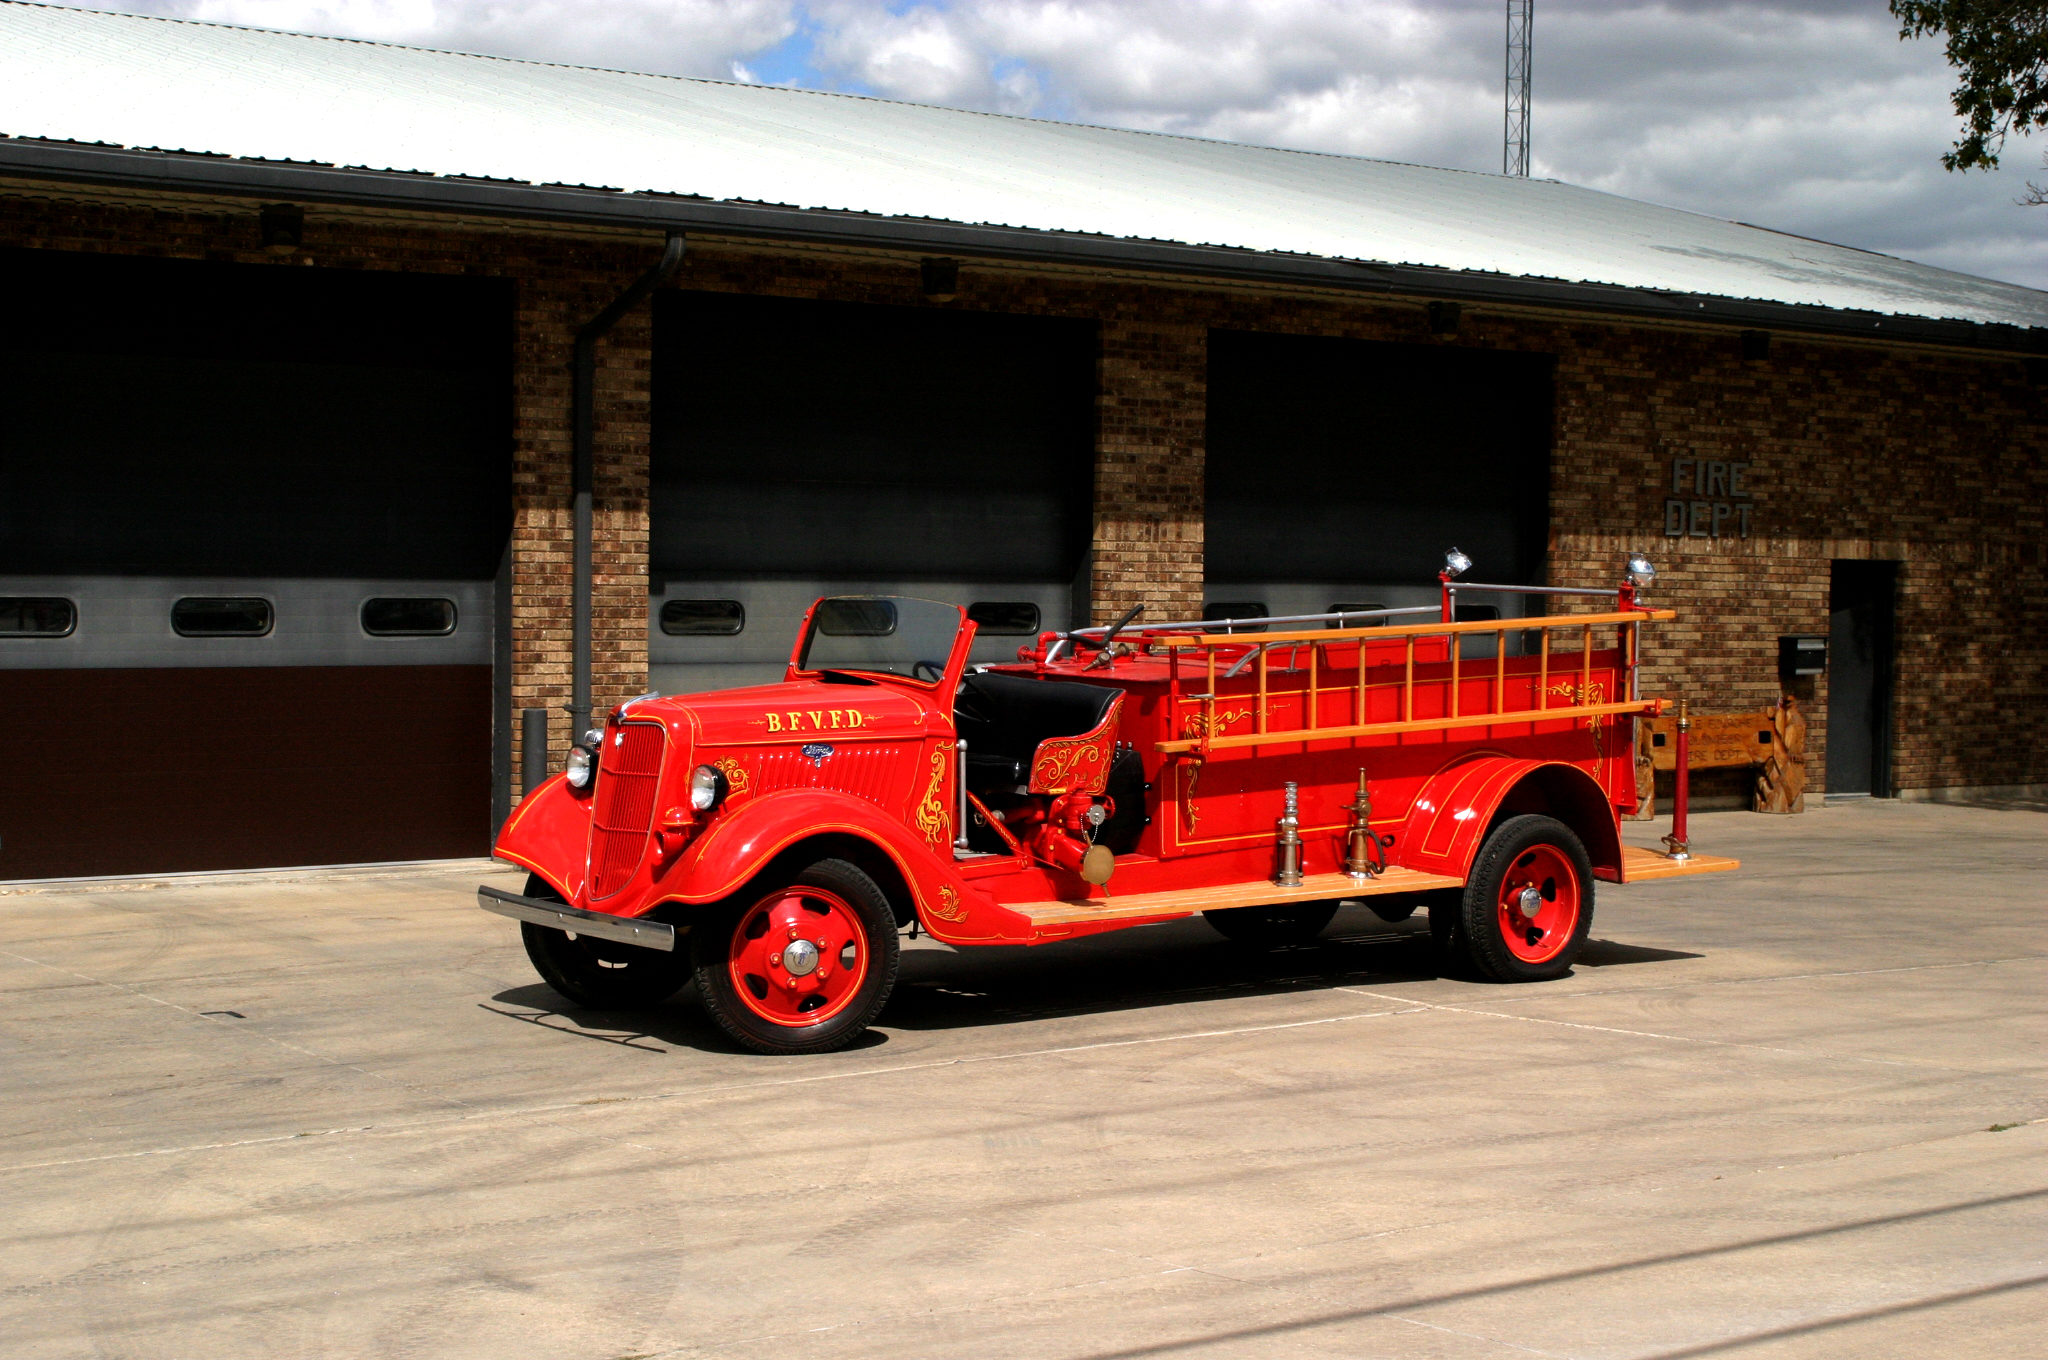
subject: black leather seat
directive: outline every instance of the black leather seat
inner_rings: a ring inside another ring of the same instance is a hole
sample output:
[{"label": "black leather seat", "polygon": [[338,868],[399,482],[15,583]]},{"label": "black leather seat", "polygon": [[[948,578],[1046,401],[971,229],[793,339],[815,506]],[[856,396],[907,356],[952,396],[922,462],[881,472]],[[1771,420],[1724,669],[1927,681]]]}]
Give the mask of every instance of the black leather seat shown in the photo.
[{"label": "black leather seat", "polygon": [[1027,785],[1031,761],[1040,742],[1048,738],[1074,736],[1091,731],[1103,721],[1121,691],[1112,687],[985,672],[965,675],[956,696],[956,729],[967,745],[967,781],[974,791]]}]

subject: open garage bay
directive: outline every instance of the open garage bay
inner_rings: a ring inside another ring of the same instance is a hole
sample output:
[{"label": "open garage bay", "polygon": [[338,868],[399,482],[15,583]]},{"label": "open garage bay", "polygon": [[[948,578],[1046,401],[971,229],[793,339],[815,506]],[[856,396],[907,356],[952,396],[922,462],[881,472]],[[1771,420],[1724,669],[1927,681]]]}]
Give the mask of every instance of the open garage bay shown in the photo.
[{"label": "open garage bay", "polygon": [[569,1011],[532,978],[511,925],[472,906],[475,873],[370,871],[15,891],[0,897],[0,1324],[10,1357],[245,1355],[848,1357],[2015,1355],[2036,1349],[2048,1303],[2048,953],[2040,939],[2048,823],[2041,811],[1871,803],[1778,820],[1735,813],[1699,819],[1699,844],[1746,859],[1743,873],[1605,892],[1583,966],[1564,982],[1516,989],[1436,976],[1421,918],[1394,927],[1348,908],[1318,945],[1260,959],[1193,921],[1030,951],[910,947],[897,997],[866,1047],[824,1058],[766,1059],[729,1052],[688,1001],[639,1017]]}]

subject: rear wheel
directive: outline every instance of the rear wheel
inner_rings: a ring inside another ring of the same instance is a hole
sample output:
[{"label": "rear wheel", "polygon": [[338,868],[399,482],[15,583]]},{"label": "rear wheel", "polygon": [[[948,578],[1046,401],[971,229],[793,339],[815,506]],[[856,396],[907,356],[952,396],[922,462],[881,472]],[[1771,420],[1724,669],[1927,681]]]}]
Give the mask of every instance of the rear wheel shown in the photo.
[{"label": "rear wheel", "polygon": [[1490,833],[1476,858],[1464,895],[1457,926],[1467,956],[1483,976],[1500,981],[1535,981],[1558,977],[1569,971],[1590,930],[1593,913],[1593,885],[1589,857],[1576,833],[1547,815],[1519,815],[1504,822]]},{"label": "rear wheel", "polygon": [[[665,1001],[683,986],[690,974],[688,955],[681,950],[664,951],[578,934],[524,921],[520,930],[528,957],[545,983],[572,1003],[594,1009],[619,1010],[645,1007]],[[545,901],[562,902],[560,894],[536,875],[527,882],[525,896]]]},{"label": "rear wheel", "polygon": [[1325,901],[1286,905],[1252,907],[1205,911],[1204,918],[1225,937],[1242,944],[1267,949],[1307,943],[1320,935],[1337,913],[1338,902]]},{"label": "rear wheel", "polygon": [[820,1053],[844,1047],[862,1033],[885,1005],[897,975],[900,949],[894,914],[885,894],[863,870],[842,859],[820,859],[782,884],[755,888],[724,916],[693,931],[696,942],[694,964],[701,999],[712,1020],[740,1045],[764,1053]]}]

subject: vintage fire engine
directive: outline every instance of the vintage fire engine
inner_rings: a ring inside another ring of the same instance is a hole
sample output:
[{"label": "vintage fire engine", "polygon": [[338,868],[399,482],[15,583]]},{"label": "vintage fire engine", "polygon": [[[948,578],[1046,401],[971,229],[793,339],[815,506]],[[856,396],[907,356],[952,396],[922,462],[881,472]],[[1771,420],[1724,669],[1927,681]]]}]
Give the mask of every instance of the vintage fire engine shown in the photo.
[{"label": "vintage fire engine", "polygon": [[1437,945],[1461,966],[1501,982],[1554,978],[1569,969],[1592,924],[1595,882],[1626,883],[1737,867],[1733,860],[1692,854],[1683,841],[1683,782],[1668,856],[1621,844],[1618,815],[1636,806],[1634,720],[1666,709],[1636,688],[1643,625],[1676,617],[1641,598],[1655,572],[1638,556],[1619,590],[1464,585],[1463,589],[1573,596],[1595,611],[1481,622],[1453,622],[1464,557],[1453,552],[1442,575],[1442,606],[1264,619],[1118,625],[1043,634],[1011,664],[968,669],[974,625],[957,606],[901,597],[830,597],[811,606],[781,684],[624,703],[570,753],[565,770],[527,795],[504,828],[495,854],[532,871],[523,895],[481,887],[480,905],[520,920],[526,949],[541,978],[571,1002],[602,1009],[656,1004],[694,977],[705,1010],[740,1045],[777,1054],[832,1050],[853,1040],[882,1010],[897,975],[901,931],[923,931],[951,946],[1036,944],[1202,914],[1226,937],[1258,947],[1312,939],[1350,899],[1395,922],[1424,907]]}]

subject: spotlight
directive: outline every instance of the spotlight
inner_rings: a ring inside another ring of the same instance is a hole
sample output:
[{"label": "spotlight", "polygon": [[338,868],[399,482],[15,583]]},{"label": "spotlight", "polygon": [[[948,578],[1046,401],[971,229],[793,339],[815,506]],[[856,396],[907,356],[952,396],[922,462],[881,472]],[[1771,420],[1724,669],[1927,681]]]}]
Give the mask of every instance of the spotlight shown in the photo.
[{"label": "spotlight", "polygon": [[1638,589],[1646,589],[1655,582],[1657,574],[1648,558],[1641,553],[1634,553],[1628,558],[1627,569],[1628,580]]},{"label": "spotlight", "polygon": [[1442,575],[1447,579],[1455,579],[1472,568],[1472,559],[1454,546],[1446,555]]},{"label": "spotlight", "polygon": [[927,257],[920,260],[920,276],[922,293],[927,297],[938,302],[950,302],[957,295],[958,273],[958,262],[950,258],[938,257]]},{"label": "spotlight", "polygon": [[259,223],[262,246],[265,250],[278,254],[290,253],[302,247],[305,210],[295,204],[266,204],[260,210]]}]

